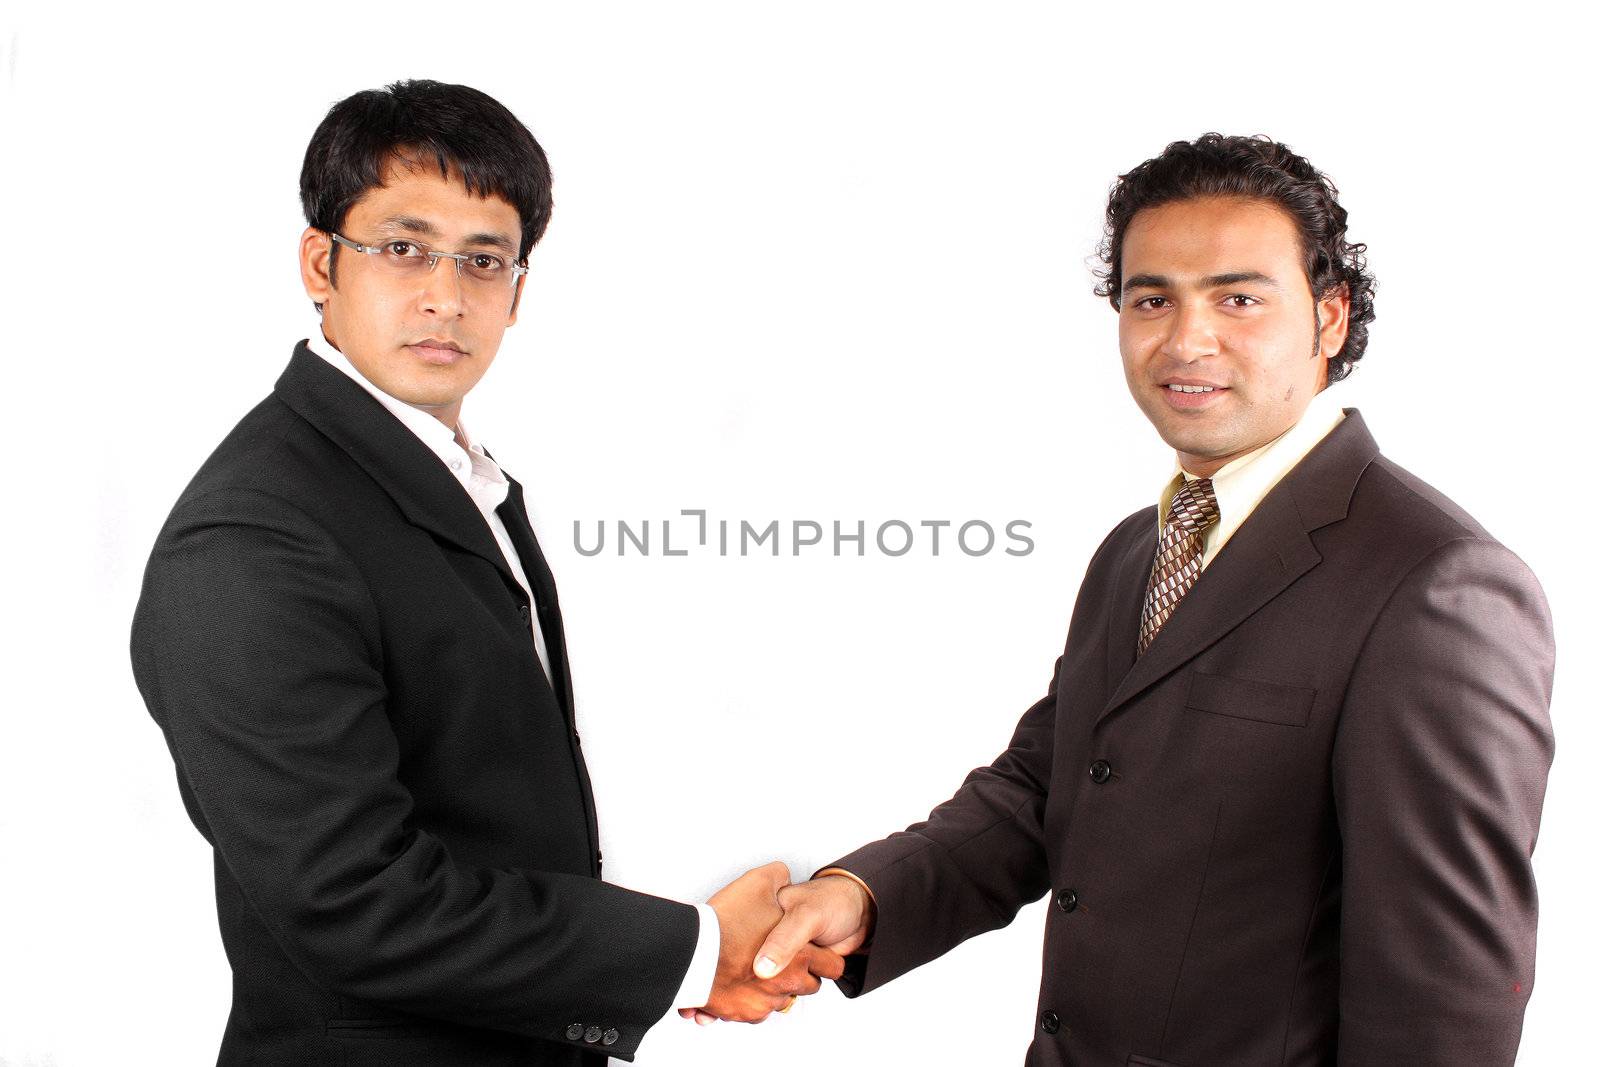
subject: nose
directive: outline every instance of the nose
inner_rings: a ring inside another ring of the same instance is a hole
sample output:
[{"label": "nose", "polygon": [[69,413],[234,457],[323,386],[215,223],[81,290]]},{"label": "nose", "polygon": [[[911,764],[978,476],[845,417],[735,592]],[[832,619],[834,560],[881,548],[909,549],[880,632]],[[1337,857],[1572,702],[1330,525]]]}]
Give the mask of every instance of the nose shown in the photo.
[{"label": "nose", "polygon": [[1181,303],[1167,319],[1168,330],[1162,341],[1162,353],[1176,361],[1187,363],[1218,353],[1219,347],[1212,310],[1203,302]]},{"label": "nose", "polygon": [[465,311],[460,273],[460,261],[447,257],[436,258],[424,278],[424,287],[421,293],[421,307],[424,312],[443,318],[459,317]]}]

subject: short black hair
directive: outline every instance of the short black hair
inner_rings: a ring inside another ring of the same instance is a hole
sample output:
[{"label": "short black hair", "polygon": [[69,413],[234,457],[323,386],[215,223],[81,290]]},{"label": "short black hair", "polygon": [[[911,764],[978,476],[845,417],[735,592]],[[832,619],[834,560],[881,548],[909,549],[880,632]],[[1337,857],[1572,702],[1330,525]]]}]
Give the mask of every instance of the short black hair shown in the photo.
[{"label": "short black hair", "polygon": [[1300,234],[1306,276],[1316,300],[1343,287],[1349,298],[1349,330],[1341,352],[1328,360],[1328,383],[1343,379],[1364,353],[1373,319],[1375,278],[1366,270],[1366,245],[1347,241],[1347,213],[1338,201],[1338,190],[1329,178],[1287,147],[1266,136],[1226,136],[1212,131],[1191,142],[1173,141],[1162,153],[1120,176],[1111,191],[1106,210],[1105,234],[1097,252],[1103,265],[1095,291],[1120,310],[1123,241],[1129,224],[1139,211],[1164,204],[1204,197],[1230,197],[1266,200],[1283,209],[1294,221]]},{"label": "short black hair", "polygon": [[475,88],[429,80],[403,80],[379,90],[364,90],[336,103],[316,129],[307,148],[300,179],[300,195],[308,226],[331,233],[339,231],[349,210],[368,190],[382,186],[385,169],[394,158],[435,159],[443,177],[454,171],[474,196],[498,195],[518,210],[521,226],[520,259],[526,257],[547,226],[552,206],[552,177],[545,153],[528,129],[504,105]]}]

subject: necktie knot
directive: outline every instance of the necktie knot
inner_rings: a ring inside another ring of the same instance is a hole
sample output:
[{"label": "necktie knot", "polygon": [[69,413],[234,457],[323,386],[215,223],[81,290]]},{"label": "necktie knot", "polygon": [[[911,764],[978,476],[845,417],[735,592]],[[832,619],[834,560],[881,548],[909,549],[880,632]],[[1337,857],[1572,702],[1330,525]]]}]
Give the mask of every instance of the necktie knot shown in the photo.
[{"label": "necktie knot", "polygon": [[1178,526],[1186,532],[1191,534],[1203,532],[1219,520],[1220,515],[1211,478],[1198,478],[1186,481],[1175,493],[1169,507],[1167,521]]}]

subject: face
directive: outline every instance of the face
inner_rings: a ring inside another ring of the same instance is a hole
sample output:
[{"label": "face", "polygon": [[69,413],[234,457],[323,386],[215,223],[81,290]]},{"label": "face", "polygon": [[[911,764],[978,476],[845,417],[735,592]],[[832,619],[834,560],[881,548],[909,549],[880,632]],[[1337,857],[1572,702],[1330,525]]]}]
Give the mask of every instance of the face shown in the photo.
[{"label": "face", "polygon": [[[440,259],[430,272],[398,277],[381,269],[369,256],[345,247],[338,252],[337,287],[329,278],[331,239],[323,231],[307,228],[300,242],[301,271],[307,294],[323,306],[323,333],[369,381],[391,396],[434,415],[454,429],[464,396],[478,383],[494,359],[505,329],[515,321],[516,289],[486,288],[458,275],[452,260]],[[339,235],[361,245],[376,246],[403,238],[443,252],[491,251],[515,259],[521,232],[519,213],[507,200],[471,195],[457,176],[441,177],[437,166],[411,166],[402,161],[389,165],[382,186],[368,191],[347,213]]]},{"label": "face", "polygon": [[1341,351],[1347,329],[1348,296],[1340,290],[1316,302],[1304,269],[1297,228],[1291,217],[1274,203],[1258,200],[1202,198],[1139,210],[1124,233],[1119,340],[1126,379],[1133,397],[1190,474],[1209,477],[1229,461],[1275,439],[1297,422],[1315,393],[1326,385],[1327,358]]}]

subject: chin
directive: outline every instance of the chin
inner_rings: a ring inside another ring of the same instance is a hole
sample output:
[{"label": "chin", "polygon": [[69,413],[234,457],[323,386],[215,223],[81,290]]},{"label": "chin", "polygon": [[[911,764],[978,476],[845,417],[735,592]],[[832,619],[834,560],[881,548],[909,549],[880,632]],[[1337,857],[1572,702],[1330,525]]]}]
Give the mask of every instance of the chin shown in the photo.
[{"label": "chin", "polygon": [[1188,434],[1177,433],[1163,436],[1165,443],[1179,453],[1202,459],[1211,459],[1230,454],[1233,448],[1227,443],[1218,441],[1214,438]]},{"label": "chin", "polygon": [[410,406],[429,410],[446,408],[459,402],[460,398],[455,396],[441,396],[430,393],[410,393],[402,395],[397,393],[397,397]]}]

